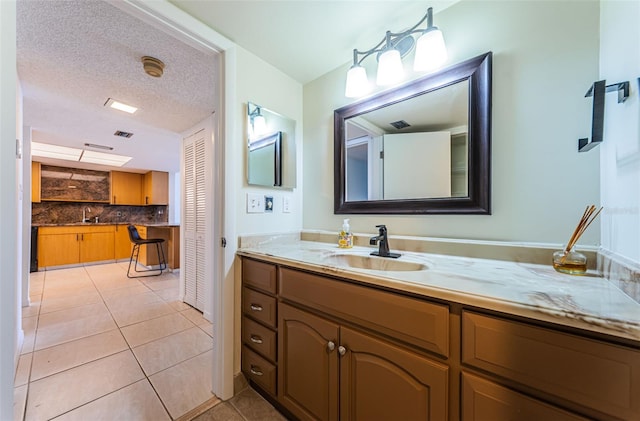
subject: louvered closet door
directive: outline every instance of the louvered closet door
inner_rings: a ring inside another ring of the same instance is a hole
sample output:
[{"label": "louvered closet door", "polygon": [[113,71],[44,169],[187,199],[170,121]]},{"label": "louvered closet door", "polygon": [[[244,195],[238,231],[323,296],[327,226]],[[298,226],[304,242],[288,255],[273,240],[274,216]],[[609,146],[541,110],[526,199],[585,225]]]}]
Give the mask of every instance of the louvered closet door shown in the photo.
[{"label": "louvered closet door", "polygon": [[206,154],[206,143],[203,131],[195,135],[198,136],[195,141],[195,228],[196,232],[195,239],[196,254],[195,299],[195,307],[204,311],[204,296],[206,272],[206,256],[205,252],[206,248],[205,242],[206,226],[206,164],[205,160]]},{"label": "louvered closet door", "polygon": [[196,197],[195,154],[195,144],[192,137],[185,140],[184,147],[184,220],[183,224],[184,234],[184,272],[185,282],[184,301],[192,306],[196,306],[196,288],[197,270],[196,220]]}]

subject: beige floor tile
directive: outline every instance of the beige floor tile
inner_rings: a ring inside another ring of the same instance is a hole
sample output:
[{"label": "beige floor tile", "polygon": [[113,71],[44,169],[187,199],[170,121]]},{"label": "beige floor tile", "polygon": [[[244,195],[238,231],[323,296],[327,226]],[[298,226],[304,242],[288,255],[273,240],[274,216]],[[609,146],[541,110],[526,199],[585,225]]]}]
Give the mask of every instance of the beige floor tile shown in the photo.
[{"label": "beige floor tile", "polygon": [[57,325],[63,323],[97,315],[98,314],[109,314],[108,310],[103,302],[98,302],[61,310],[40,315],[38,325],[39,329]]},{"label": "beige floor tile", "polygon": [[137,304],[126,307],[121,307],[117,309],[112,309],[112,314],[118,326],[122,327],[148,320],[169,314],[174,313],[174,309],[163,301],[158,299],[158,301]]},{"label": "beige floor tile", "polygon": [[14,392],[13,411],[14,415],[13,417],[14,421],[19,421],[23,420],[26,404],[27,394],[28,388],[27,384],[14,388]]},{"label": "beige floor tile", "polygon": [[248,388],[235,396],[229,401],[234,407],[246,420],[277,421],[286,421],[285,417],[281,415],[278,411],[261,396],[251,388]]},{"label": "beige floor tile", "polygon": [[170,279],[159,279],[151,281],[148,280],[143,282],[146,286],[155,291],[166,289],[179,287],[179,279],[172,278]]},{"label": "beige floor tile", "polygon": [[40,310],[40,297],[38,296],[30,296],[30,305],[25,307],[22,307],[22,316],[23,318],[28,317],[33,317],[38,315]]},{"label": "beige floor tile", "polygon": [[202,414],[193,419],[193,421],[246,421],[240,414],[233,406],[226,402],[221,402],[212,408],[208,410]]},{"label": "beige floor tile", "polygon": [[117,326],[110,314],[106,313],[98,313],[94,315],[73,320],[60,322],[49,326],[38,329],[35,346],[34,350],[39,350],[89,336],[105,332],[117,328]]},{"label": "beige floor tile", "polygon": [[78,307],[90,304],[101,302],[102,298],[95,288],[94,290],[88,293],[73,295],[67,297],[49,298],[41,304],[40,314],[43,314],[74,307]]},{"label": "beige floor tile", "polygon": [[121,328],[121,330],[130,347],[136,347],[144,344],[191,328],[195,325],[179,313],[171,313],[171,314]]},{"label": "beige floor tile", "polygon": [[149,378],[156,391],[174,419],[212,398],[214,396],[211,392],[212,366],[213,352],[209,351],[154,375]]},{"label": "beige floor tile", "polygon": [[29,378],[30,374],[32,358],[32,352],[27,354],[23,354],[19,357],[18,364],[14,380],[14,387],[25,385],[29,382]]},{"label": "beige floor tile", "polygon": [[140,346],[132,349],[135,355],[146,374],[149,376],[174,365],[212,349],[212,338],[197,327],[193,328],[168,336]]},{"label": "beige floor tile", "polygon": [[85,421],[90,420],[95,421],[102,420],[106,421],[117,420],[171,420],[161,402],[153,390],[148,380],[145,379],[123,388],[71,411],[59,417],[55,418],[56,421]]},{"label": "beige floor tile", "polygon": [[35,342],[36,333],[36,329],[38,322],[38,316],[34,317],[26,317],[22,319],[22,326],[24,333],[24,338],[21,353],[24,354],[32,352],[34,348]]},{"label": "beige floor tile", "polygon": [[174,286],[169,288],[163,289],[154,290],[155,293],[162,299],[167,302],[169,302],[174,301],[179,299],[179,286]]},{"label": "beige floor tile", "polygon": [[37,351],[33,355],[33,361],[31,373],[31,380],[34,381],[65,370],[85,364],[128,349],[127,343],[118,329],[114,329],[103,333],[87,337],[69,342],[56,346]]},{"label": "beige floor tile", "polygon": [[81,282],[68,284],[52,287],[45,286],[43,293],[43,299],[48,300],[56,298],[67,298],[71,296],[87,294],[91,293],[96,291],[96,287],[89,280]]},{"label": "beige floor tile", "polygon": [[94,280],[95,285],[101,292],[120,289],[125,288],[129,288],[141,285],[141,284],[138,280],[134,279],[127,278],[125,274],[125,276],[115,278],[99,279]]},{"label": "beige floor tile", "polygon": [[202,329],[206,334],[213,338],[214,333],[213,330],[213,324],[207,321],[207,323],[198,325],[198,328]]},{"label": "beige floor tile", "polygon": [[107,294],[107,296],[103,295],[105,303],[112,312],[120,310],[126,310],[139,305],[162,301],[155,293],[147,289],[147,291],[142,293],[132,295],[126,294]]},{"label": "beige floor tile", "polygon": [[123,288],[100,290],[102,297],[107,301],[114,299],[125,296],[130,296],[147,293],[152,291],[144,285],[139,283],[135,285]]},{"label": "beige floor tile", "polygon": [[178,300],[174,300],[176,301],[166,301],[173,309],[180,312],[190,309],[191,307],[183,302]]},{"label": "beige floor tile", "polygon": [[198,325],[204,325],[210,323],[210,322],[203,317],[202,313],[195,309],[191,307],[190,308],[186,310],[181,312],[181,314],[188,318],[190,320],[195,324]]},{"label": "beige floor tile", "polygon": [[26,420],[33,420],[50,419],[124,387],[144,378],[144,376],[131,352],[125,351],[63,372],[62,372],[31,383],[29,387],[29,398],[27,403]]}]

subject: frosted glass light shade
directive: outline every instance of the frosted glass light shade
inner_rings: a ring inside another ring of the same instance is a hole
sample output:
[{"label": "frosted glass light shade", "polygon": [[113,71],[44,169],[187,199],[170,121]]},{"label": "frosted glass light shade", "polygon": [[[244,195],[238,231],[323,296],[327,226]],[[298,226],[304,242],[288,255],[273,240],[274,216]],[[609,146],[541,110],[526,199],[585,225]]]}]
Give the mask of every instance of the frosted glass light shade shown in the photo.
[{"label": "frosted glass light shade", "polygon": [[365,68],[359,65],[353,65],[349,70],[347,74],[346,84],[345,91],[345,96],[349,98],[355,98],[363,96],[370,91],[370,87],[366,73]]},{"label": "frosted glass light shade", "polygon": [[254,117],[253,122],[253,132],[254,136],[260,136],[266,133],[267,129],[266,121],[265,117],[261,115],[258,115]]},{"label": "frosted glass light shade", "polygon": [[399,51],[395,49],[389,49],[380,55],[379,58],[376,83],[380,86],[385,86],[394,84],[402,80],[404,73],[401,57]]},{"label": "frosted glass light shade", "polygon": [[432,29],[422,34],[417,41],[414,62],[414,71],[419,72],[433,70],[443,65],[447,59],[447,52],[442,33],[439,29]]}]

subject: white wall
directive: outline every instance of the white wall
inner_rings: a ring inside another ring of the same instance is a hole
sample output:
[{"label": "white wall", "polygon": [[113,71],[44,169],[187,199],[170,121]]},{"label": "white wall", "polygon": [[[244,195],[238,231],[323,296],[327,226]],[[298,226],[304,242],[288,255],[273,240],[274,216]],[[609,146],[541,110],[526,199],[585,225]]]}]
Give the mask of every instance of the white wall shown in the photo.
[{"label": "white wall", "polygon": [[[492,216],[429,216],[351,215],[351,226],[354,232],[374,233],[376,224],[385,223],[392,234],[513,241],[566,243],[587,204],[599,204],[599,151],[577,153],[577,139],[590,135],[591,100],[584,98],[585,91],[598,76],[598,35],[599,7],[597,2],[479,1],[462,1],[437,14],[433,22],[443,30],[452,64],[493,50],[492,171]],[[304,86],[304,180],[303,225],[305,229],[339,230],[343,215],[333,215],[333,110],[350,103],[344,96],[345,78],[349,63]],[[599,230],[591,227],[581,239],[580,244],[599,244]],[[402,28],[414,22],[379,22],[380,35],[387,29]]]},{"label": "white wall", "polygon": [[[302,228],[302,190],[303,182],[301,165],[297,166],[297,189],[280,189],[250,186],[247,183],[246,170],[247,148],[246,112],[247,102],[252,102],[296,121],[296,147],[297,161],[302,162],[303,143],[302,94],[302,85],[251,53],[238,46],[237,69],[236,111],[241,118],[237,123],[239,137],[235,139],[237,160],[233,169],[236,175],[236,187],[237,231],[239,235],[246,234],[298,231]],[[273,213],[251,214],[246,213],[246,196],[248,192],[274,196],[274,209]],[[282,213],[282,200],[284,196],[290,197],[291,213]]]},{"label": "white wall", "polygon": [[638,263],[640,262],[640,101],[639,97],[640,79],[640,3],[636,1],[603,1],[600,5],[600,79],[606,79],[607,84],[630,81],[630,96],[624,104],[618,104],[615,92],[606,94],[605,109],[605,127],[603,144],[599,147],[601,151],[601,182],[603,213],[601,217],[602,246],[609,251]]},{"label": "white wall", "polygon": [[16,9],[14,1],[0,1],[0,25],[2,32],[0,39],[0,105],[0,266],[2,270],[0,276],[0,336],[1,340],[0,353],[0,420],[13,420],[13,382],[18,351],[18,333],[21,329],[20,287],[17,275],[17,259],[18,253],[16,249],[17,227],[17,204],[15,142],[20,117],[16,112],[17,99],[16,52]]}]

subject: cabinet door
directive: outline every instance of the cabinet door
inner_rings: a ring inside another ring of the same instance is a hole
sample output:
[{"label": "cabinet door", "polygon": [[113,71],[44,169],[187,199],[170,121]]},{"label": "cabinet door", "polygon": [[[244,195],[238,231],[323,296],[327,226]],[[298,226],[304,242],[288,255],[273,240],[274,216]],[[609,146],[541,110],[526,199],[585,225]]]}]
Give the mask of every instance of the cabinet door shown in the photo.
[{"label": "cabinet door", "polygon": [[115,171],[111,171],[111,204],[126,205],[139,205],[143,204],[142,199],[142,190],[143,174]]},{"label": "cabinet door", "polygon": [[114,259],[114,232],[91,232],[79,234],[81,236],[80,251],[80,262],[86,262],[110,260]]},{"label": "cabinet door", "polygon": [[448,405],[448,367],[417,354],[370,336],[342,327],[340,344],[345,348],[346,352],[340,359],[340,417],[342,421],[353,420],[446,420]]},{"label": "cabinet door", "polygon": [[31,171],[31,199],[33,203],[37,203],[41,202],[41,163],[37,162],[32,162]]},{"label": "cabinet door", "polygon": [[149,171],[144,176],[144,191],[143,204],[148,205],[168,205],[168,173],[159,171]]},{"label": "cabinet door", "polygon": [[115,225],[114,249],[115,259],[126,259],[130,258],[132,245],[129,236],[127,225]]},{"label": "cabinet door", "polygon": [[338,342],[339,326],[334,323],[281,303],[278,308],[278,399],[297,417],[302,420],[337,420],[339,416],[338,409]]},{"label": "cabinet door", "polygon": [[70,264],[75,264],[79,263],[79,234],[73,233],[65,233],[63,234],[40,234],[38,238],[38,261],[40,267],[46,267]]}]

